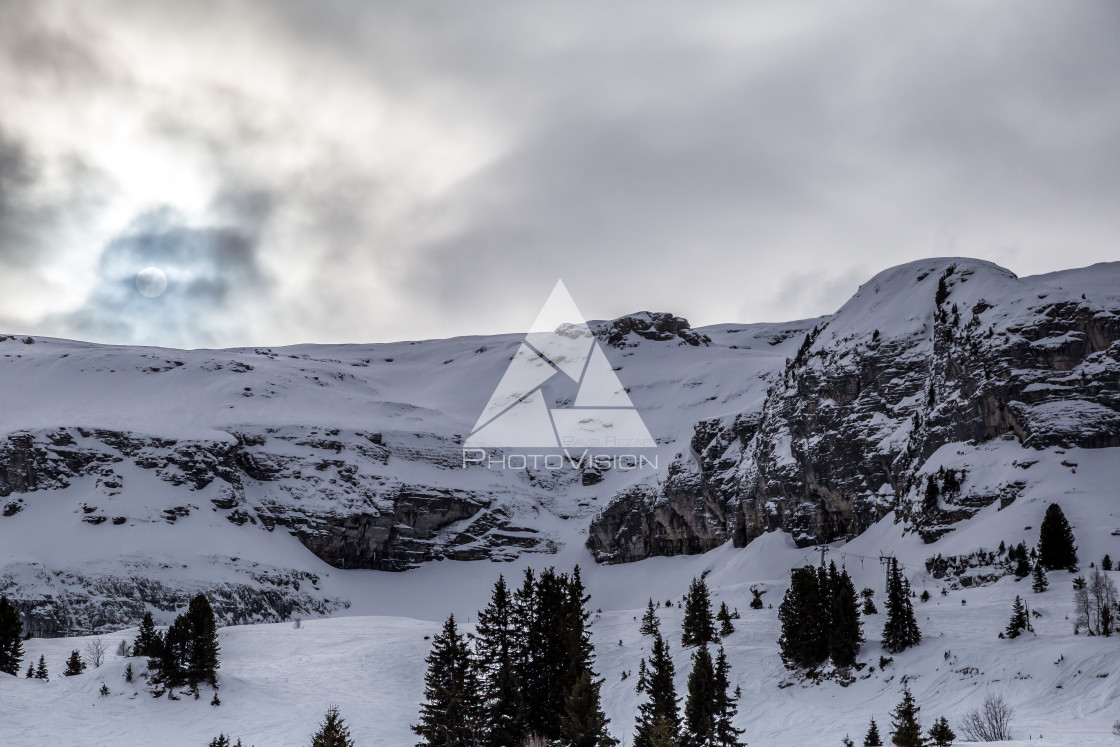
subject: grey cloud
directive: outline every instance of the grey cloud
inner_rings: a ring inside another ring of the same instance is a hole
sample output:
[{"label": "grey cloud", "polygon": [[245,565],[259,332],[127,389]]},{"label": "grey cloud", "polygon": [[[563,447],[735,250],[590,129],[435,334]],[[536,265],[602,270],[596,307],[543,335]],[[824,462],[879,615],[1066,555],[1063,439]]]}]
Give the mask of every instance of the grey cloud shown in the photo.
[{"label": "grey cloud", "polygon": [[[115,339],[127,342],[150,342],[156,339],[169,346],[190,346],[213,343],[216,329],[226,334],[238,331],[236,323],[230,324],[242,305],[268,286],[268,280],[259,263],[257,235],[242,228],[216,225],[190,226],[171,208],[155,208],[137,217],[130,226],[103,249],[99,264],[97,290],[76,310],[61,320],[68,328],[90,339]],[[169,279],[166,293],[153,299],[142,296],[134,285],[137,272],[150,265],[162,269]]]},{"label": "grey cloud", "polygon": [[[590,316],[610,316],[642,308],[663,308],[702,323],[800,317],[830,312],[872,271],[920,256],[967,253],[1007,262],[1021,274],[1112,258],[1120,232],[1112,209],[1120,195],[1115,135],[1119,128],[1120,10],[1112,3],[1019,2],[1014,11],[965,1],[903,7],[889,1],[844,6],[694,6],[655,2],[636,9],[599,3],[483,4],[467,15],[431,3],[112,3],[66,28],[39,23],[22,37],[49,41],[38,58],[21,41],[18,64],[39,70],[73,70],[89,58],[89,87],[133,85],[97,31],[101,22],[184,45],[196,29],[216,30],[259,45],[262,70],[281,60],[299,60],[298,71],[322,85],[295,110],[347,117],[345,108],[330,109],[333,93],[383,95],[449,124],[459,117],[482,123],[499,141],[499,156],[450,189],[383,220],[371,206],[399,199],[391,179],[357,169],[346,154],[316,140],[299,116],[282,117],[258,96],[252,69],[235,89],[204,84],[190,93],[206,106],[183,108],[175,90],[145,89],[145,101],[162,101],[148,120],[149,131],[218,176],[218,193],[209,223],[144,228],[164,246],[233,246],[194,253],[189,261],[230,272],[204,272],[193,297],[230,310],[244,288],[266,309],[284,303],[264,277],[268,263],[284,269],[282,226],[301,225],[298,252],[317,261],[303,283],[298,316],[270,313],[261,343],[298,335],[408,337],[522,328],[557,276],[563,276]],[[105,288],[64,320],[68,334],[134,335],[132,302]],[[371,326],[352,326],[367,307],[369,291],[346,279],[382,267],[408,308]],[[168,312],[169,339],[221,343],[232,333],[217,314],[188,319],[184,308]],[[245,168],[291,146],[315,153],[296,170]],[[140,251],[137,230],[103,247],[102,267]]]}]

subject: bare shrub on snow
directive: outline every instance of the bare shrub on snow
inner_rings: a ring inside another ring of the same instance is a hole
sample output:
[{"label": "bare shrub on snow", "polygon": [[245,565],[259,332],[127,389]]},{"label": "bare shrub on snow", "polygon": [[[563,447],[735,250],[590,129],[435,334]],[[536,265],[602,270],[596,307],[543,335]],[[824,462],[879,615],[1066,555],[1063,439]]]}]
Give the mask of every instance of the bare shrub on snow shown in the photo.
[{"label": "bare shrub on snow", "polygon": [[990,694],[986,697],[982,706],[967,713],[961,723],[960,728],[963,735],[968,741],[979,742],[993,742],[1010,740],[1010,722],[1013,715],[1013,710],[1002,695]]}]

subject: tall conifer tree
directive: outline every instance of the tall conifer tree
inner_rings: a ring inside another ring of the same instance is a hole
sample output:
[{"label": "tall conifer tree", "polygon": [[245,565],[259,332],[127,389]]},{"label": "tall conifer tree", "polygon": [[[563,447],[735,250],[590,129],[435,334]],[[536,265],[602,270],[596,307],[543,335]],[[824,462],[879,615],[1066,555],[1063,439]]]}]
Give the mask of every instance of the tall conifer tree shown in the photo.
[{"label": "tall conifer tree", "polygon": [[915,619],[911,602],[909,584],[899,569],[897,559],[892,558],[888,576],[887,607],[887,618],[883,632],[883,647],[891,653],[898,653],[921,642],[921,633]]},{"label": "tall conifer tree", "polygon": [[[639,706],[635,732],[634,747],[660,747],[664,744],[676,745],[680,727],[679,701],[676,695],[674,682],[675,670],[668,646],[660,634],[655,634],[646,675],[645,690],[646,698]],[[675,741],[664,742],[670,738]]]},{"label": "tall conifer tree", "polygon": [[1047,570],[1066,569],[1074,573],[1078,566],[1077,548],[1072,530],[1060,506],[1055,503],[1048,506],[1041,525],[1038,547],[1038,562]]},{"label": "tall conifer tree", "polygon": [[5,595],[0,597],[0,671],[13,675],[18,675],[23,655],[22,632],[22,626],[18,612]]},{"label": "tall conifer tree", "polygon": [[411,729],[424,740],[419,744],[433,747],[474,747],[481,742],[482,730],[481,705],[478,698],[479,686],[476,667],[471,658],[466,638],[458,632],[453,614],[445,622],[440,634],[434,637],[432,648],[426,660],[425,700],[421,707],[419,722]]}]

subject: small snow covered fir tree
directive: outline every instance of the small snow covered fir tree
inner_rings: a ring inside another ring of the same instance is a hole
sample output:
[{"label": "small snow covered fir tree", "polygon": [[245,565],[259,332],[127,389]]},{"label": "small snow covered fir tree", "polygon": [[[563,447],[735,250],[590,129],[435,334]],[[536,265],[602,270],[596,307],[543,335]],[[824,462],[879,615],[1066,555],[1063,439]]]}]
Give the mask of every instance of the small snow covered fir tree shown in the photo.
[{"label": "small snow covered fir tree", "polygon": [[874,590],[868,587],[863,589],[860,593],[863,603],[861,611],[863,615],[867,615],[878,614],[878,611],[873,601],[874,594]]},{"label": "small snow covered fir tree", "polygon": [[848,735],[845,735],[842,741],[842,747],[855,747],[854,743]]},{"label": "small snow covered fir tree", "polygon": [[1012,639],[1017,638],[1029,625],[1026,609],[1021,597],[1017,595],[1014,601],[1013,606],[1012,615],[1005,633],[1006,637]]},{"label": "small snow covered fir tree", "polygon": [[929,729],[929,740],[933,747],[951,747],[957,736],[951,728],[947,719],[943,716],[934,722],[933,726]]},{"label": "small snow covered fir tree", "polygon": [[354,747],[355,744],[351,738],[349,730],[345,722],[339,714],[338,707],[330,706],[318,731],[312,738],[311,747]]},{"label": "small snow covered fir tree", "polygon": [[73,650],[66,663],[66,668],[64,672],[64,676],[72,676],[79,675],[85,670],[86,666],[78,650]]},{"label": "small snow covered fir tree", "polygon": [[30,679],[34,677],[34,664],[29,663],[26,673],[25,678]]},{"label": "small snow covered fir tree", "polygon": [[41,655],[35,672],[35,677],[39,679],[49,680],[49,676],[47,666],[45,660],[45,656]]},{"label": "small snow covered fir tree", "polygon": [[685,602],[685,609],[682,627],[682,646],[702,645],[717,641],[717,636],[714,624],[709,591],[705,580],[694,578],[690,586]]},{"label": "small snow covered fir tree", "polygon": [[864,738],[863,747],[883,747],[883,743],[880,736],[877,724],[873,717],[870,721],[868,730]]},{"label": "small snow covered fir tree", "polygon": [[720,628],[719,633],[721,637],[725,637],[734,633],[734,627],[732,623],[732,616],[725,602],[722,602],[716,617],[720,624]]},{"label": "small snow covered fir tree", "polygon": [[159,655],[157,648],[157,642],[159,639],[151,612],[147,611],[144,615],[140,624],[137,637],[135,639],[132,648],[132,654],[135,656],[150,657],[155,657]]},{"label": "small snow covered fir tree", "polygon": [[1042,593],[1047,589],[1049,581],[1041,563],[1036,561],[1032,573],[1032,590],[1036,593]]},{"label": "small snow covered fir tree", "polygon": [[640,626],[640,634],[644,636],[652,636],[658,633],[660,629],[660,623],[653,600],[650,598]]},{"label": "small snow covered fir tree", "polygon": [[1072,530],[1059,505],[1055,503],[1048,506],[1040,529],[1038,548],[1038,561],[1048,570],[1065,569],[1075,573],[1078,565],[1077,548]]},{"label": "small snow covered fir tree", "polygon": [[892,744],[898,747],[925,747],[925,741],[921,732],[921,726],[918,720],[917,715],[920,710],[908,688],[904,688],[903,699],[892,713]]},{"label": "small snow covered fir tree", "polygon": [[900,571],[897,560],[892,558],[888,576],[887,607],[887,618],[883,632],[883,647],[891,653],[898,653],[921,642],[921,633],[915,619],[911,602],[909,584]]},{"label": "small snow covered fir tree", "polygon": [[0,671],[13,675],[18,675],[23,655],[22,632],[22,626],[18,612],[5,595],[0,597]]},{"label": "small snow covered fir tree", "polygon": [[762,593],[757,587],[752,587],[750,590],[752,595],[752,599],[749,605],[750,608],[754,610],[763,609],[764,605],[762,598]]}]

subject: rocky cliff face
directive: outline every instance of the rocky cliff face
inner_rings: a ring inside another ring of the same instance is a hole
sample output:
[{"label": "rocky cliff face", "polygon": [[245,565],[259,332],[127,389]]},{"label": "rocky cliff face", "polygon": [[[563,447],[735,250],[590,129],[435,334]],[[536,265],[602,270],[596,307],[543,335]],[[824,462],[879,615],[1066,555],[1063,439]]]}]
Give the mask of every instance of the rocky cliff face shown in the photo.
[{"label": "rocky cliff face", "polygon": [[[600,560],[619,562],[653,555],[700,551],[731,536],[740,546],[766,530],[789,531],[801,547],[854,536],[893,510],[931,540],[982,506],[1014,493],[1014,486],[982,496],[962,494],[958,477],[923,474],[924,462],[943,445],[956,442],[977,444],[1003,437],[1016,438],[1024,448],[1120,446],[1120,306],[1115,291],[1082,271],[1022,280],[995,265],[971,260],[930,260],[888,270],[867,283],[851,301],[807,335],[769,391],[760,410],[698,423],[692,445],[699,472],[686,481],[669,481],[659,490],[620,495],[594,522],[588,545]],[[1116,276],[1115,265],[1099,271]]]}]

